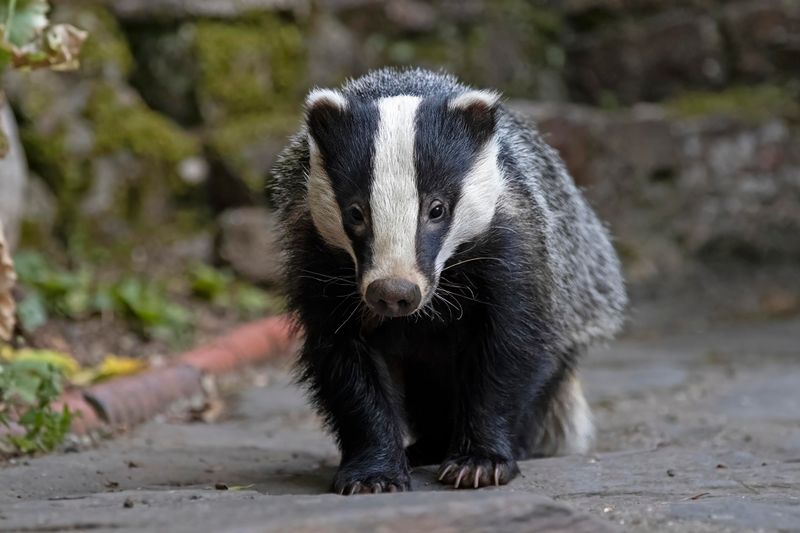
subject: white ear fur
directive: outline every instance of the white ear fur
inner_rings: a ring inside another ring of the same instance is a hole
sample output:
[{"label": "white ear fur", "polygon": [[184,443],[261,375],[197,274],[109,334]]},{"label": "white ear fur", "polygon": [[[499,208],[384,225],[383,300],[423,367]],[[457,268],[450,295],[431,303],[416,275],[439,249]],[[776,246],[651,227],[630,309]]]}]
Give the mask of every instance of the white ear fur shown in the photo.
[{"label": "white ear fur", "polygon": [[306,108],[308,110],[321,107],[332,107],[342,111],[347,108],[347,100],[339,91],[328,89],[313,89],[308,95],[305,102]]},{"label": "white ear fur", "polygon": [[494,91],[482,90],[471,90],[457,96],[449,101],[449,108],[465,110],[476,105],[483,106],[487,108],[492,108],[498,103],[501,97],[500,93]]}]

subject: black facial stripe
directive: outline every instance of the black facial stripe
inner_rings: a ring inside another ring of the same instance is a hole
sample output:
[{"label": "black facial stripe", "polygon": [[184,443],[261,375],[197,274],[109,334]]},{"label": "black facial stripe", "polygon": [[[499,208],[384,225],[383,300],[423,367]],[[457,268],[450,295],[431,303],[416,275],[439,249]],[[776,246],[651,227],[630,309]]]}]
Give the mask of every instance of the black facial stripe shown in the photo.
[{"label": "black facial stripe", "polygon": [[[493,120],[488,120],[484,117],[478,120],[473,113],[448,109],[448,99],[443,96],[423,100],[418,109],[416,119],[415,164],[420,202],[420,217],[417,232],[417,258],[420,269],[429,279],[433,279],[435,260],[447,235],[456,209],[463,179],[472,167],[480,150],[493,133]],[[445,203],[449,212],[445,222],[432,225],[426,223],[430,202],[436,198]]]},{"label": "black facial stripe", "polygon": [[[327,109],[312,113],[308,116],[308,125],[312,135],[319,148],[325,170],[330,178],[336,199],[343,216],[345,230],[352,243],[359,267],[359,273],[363,273],[370,267],[372,260],[371,244],[372,240],[369,205],[375,149],[374,142],[379,123],[379,113],[375,103],[349,99],[347,109],[343,111]],[[348,207],[357,200],[360,204],[367,222],[361,231],[354,231],[353,227],[346,223]]]}]

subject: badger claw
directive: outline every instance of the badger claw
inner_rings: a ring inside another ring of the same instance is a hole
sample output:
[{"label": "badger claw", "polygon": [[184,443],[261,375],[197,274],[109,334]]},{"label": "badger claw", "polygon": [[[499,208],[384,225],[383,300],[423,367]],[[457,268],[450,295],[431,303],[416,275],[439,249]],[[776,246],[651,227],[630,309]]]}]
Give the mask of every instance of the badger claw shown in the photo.
[{"label": "badger claw", "polygon": [[339,471],[334,479],[333,490],[336,493],[349,496],[359,494],[375,494],[395,492],[403,492],[411,490],[409,473],[390,474],[360,475],[356,473]]},{"label": "badger claw", "polygon": [[493,485],[498,486],[508,483],[519,471],[516,462],[512,459],[491,458],[474,456],[459,456],[448,460],[441,465],[438,480],[444,484],[458,488],[479,488]]},{"label": "badger claw", "polygon": [[480,466],[475,467],[474,482],[473,488],[479,488],[479,484],[481,476],[482,471],[482,467]]},{"label": "badger claw", "polygon": [[443,481],[444,477],[449,473],[451,469],[455,467],[455,465],[454,464],[450,464],[445,467],[441,473],[438,478],[439,481]]}]

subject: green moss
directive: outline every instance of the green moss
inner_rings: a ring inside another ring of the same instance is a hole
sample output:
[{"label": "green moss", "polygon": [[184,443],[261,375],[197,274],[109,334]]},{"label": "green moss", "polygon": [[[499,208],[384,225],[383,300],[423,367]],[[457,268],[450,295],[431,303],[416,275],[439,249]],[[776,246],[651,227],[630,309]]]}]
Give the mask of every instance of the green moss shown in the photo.
[{"label": "green moss", "polygon": [[90,185],[89,162],[75,157],[68,153],[66,146],[66,132],[63,127],[52,133],[43,134],[26,125],[20,129],[20,135],[30,165],[43,179],[49,188],[54,192],[58,205],[55,227],[58,239],[65,239],[72,228],[74,228],[81,215],[79,207],[80,199]]},{"label": "green moss", "polygon": [[301,29],[297,24],[285,21],[277,15],[266,15],[244,21],[225,22],[219,21],[202,21],[196,24],[196,46],[201,73],[199,96],[207,120],[218,122],[229,117],[274,111],[285,111],[297,105],[305,88],[306,56]]},{"label": "green moss", "polygon": [[[419,65],[432,68],[444,67],[469,83],[483,85],[489,78],[502,85],[505,93],[511,96],[532,97],[539,95],[544,75],[558,73],[564,67],[565,53],[560,43],[563,31],[563,19],[557,11],[526,0],[496,0],[486,3],[486,13],[478,23],[468,24],[443,20],[430,31],[411,35],[388,30],[378,21],[374,22],[375,32],[366,38],[365,43],[369,55],[379,57],[382,63],[392,65]],[[525,68],[520,68],[518,64],[523,62]]]},{"label": "green moss", "polygon": [[734,87],[718,92],[693,91],[684,93],[664,103],[666,107],[674,116],[681,118],[687,118],[710,115],[725,115],[757,121],[776,116],[781,116],[795,119],[800,117],[800,106],[797,94],[789,88],[771,85]]},{"label": "green moss", "polygon": [[95,150],[97,154],[109,153],[121,149],[128,149],[134,154],[153,163],[167,163],[175,165],[186,158],[198,153],[199,147],[196,140],[166,118],[150,109],[132,93],[120,95],[118,89],[102,83],[95,86],[87,108],[87,116],[95,127]]},{"label": "green moss", "polygon": [[229,163],[253,191],[261,191],[264,186],[264,177],[262,169],[255,168],[250,164],[245,156],[245,150],[254,143],[267,138],[272,138],[281,143],[292,132],[298,128],[301,121],[300,116],[296,113],[277,113],[273,112],[254,115],[230,120],[216,128],[211,133],[208,140],[209,145]]},{"label": "green moss", "polygon": [[388,47],[386,52],[389,60],[392,64],[405,65],[420,64],[428,66],[451,64],[459,59],[453,55],[455,51],[449,39],[445,39],[438,36],[427,36],[413,40],[401,40],[391,43]]},{"label": "green moss", "polygon": [[[47,91],[35,84],[31,88],[31,93],[41,93],[23,102],[23,111],[30,120],[22,123],[21,135],[32,169],[42,176],[58,202],[55,230],[60,241],[79,255],[107,228],[129,226],[109,223],[98,225],[84,212],[83,203],[95,177],[94,162],[104,156],[126,151],[136,156],[137,164],[130,168],[118,166],[119,178],[115,184],[113,203],[108,212],[100,215],[110,220],[124,220],[134,230],[138,224],[158,223],[158,217],[152,215],[164,212],[160,207],[187,187],[177,176],[178,163],[200,152],[198,141],[165,118],[146,107],[134,92],[110,82],[90,79],[87,85],[91,88],[84,109],[75,111],[81,116],[68,117],[43,131],[39,117],[52,116],[52,110],[39,105]],[[86,120],[93,128],[94,144],[77,149],[69,144],[69,134],[75,120]],[[28,235],[34,237],[34,232],[29,230]]]},{"label": "green moss", "polygon": [[[561,45],[564,23],[562,16],[557,10],[541,6],[527,0],[501,0],[490,3],[489,17],[493,20],[493,33],[489,38],[509,43],[509,53],[525,63],[525,68],[516,68],[504,83],[504,92],[509,95],[529,98],[541,95],[543,89],[542,85],[544,78],[548,73],[558,76],[564,65],[565,53]],[[484,57],[484,61],[491,61],[494,59]]]}]

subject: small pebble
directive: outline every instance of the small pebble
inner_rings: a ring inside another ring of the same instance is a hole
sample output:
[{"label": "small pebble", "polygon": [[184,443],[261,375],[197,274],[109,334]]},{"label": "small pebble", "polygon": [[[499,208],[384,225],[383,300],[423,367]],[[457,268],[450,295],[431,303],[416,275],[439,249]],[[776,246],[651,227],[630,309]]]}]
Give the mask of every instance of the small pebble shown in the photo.
[{"label": "small pebble", "polygon": [[123,507],[126,508],[130,508],[134,507],[134,501],[129,497],[127,498],[126,498],[123,504]]},{"label": "small pebble", "polygon": [[226,484],[222,483],[216,483],[215,485],[215,489],[218,490],[228,490],[228,486]]},{"label": "small pebble", "polygon": [[666,472],[669,477],[675,477],[675,471],[672,469],[668,469]]}]

